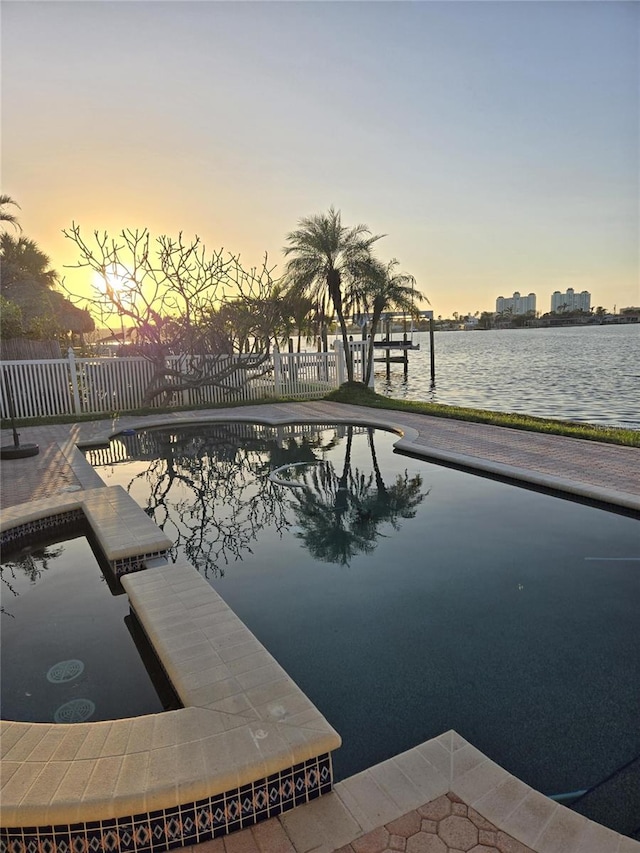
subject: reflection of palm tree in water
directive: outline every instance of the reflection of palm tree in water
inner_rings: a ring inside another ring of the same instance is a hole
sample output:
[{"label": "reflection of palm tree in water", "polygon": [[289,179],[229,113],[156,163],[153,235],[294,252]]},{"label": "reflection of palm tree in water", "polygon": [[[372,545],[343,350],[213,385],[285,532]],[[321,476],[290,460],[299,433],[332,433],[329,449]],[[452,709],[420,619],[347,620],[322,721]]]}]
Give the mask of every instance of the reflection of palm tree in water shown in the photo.
[{"label": "reflection of palm tree in water", "polygon": [[305,470],[296,469],[294,475],[296,483],[304,488],[292,490],[292,505],[300,530],[295,536],[302,540],[314,558],[326,562],[349,565],[352,558],[361,553],[367,554],[374,551],[376,538],[385,535],[378,529],[385,521],[395,529],[399,529],[399,518],[414,518],[418,506],[426,495],[421,493],[422,479],[419,474],[409,478],[408,471],[397,475],[392,485],[386,486],[381,473],[374,445],[373,430],[367,430],[374,471],[367,475],[351,465],[353,427],[349,425],[343,466],[339,477],[331,463],[326,461]]},{"label": "reflection of palm tree in water", "polygon": [[[383,521],[397,529],[400,517],[411,518],[422,499],[420,476],[398,475],[389,487],[383,480],[375,450],[373,430],[368,431],[373,472],[362,473],[351,465],[354,427],[347,427],[344,463],[339,476],[329,461],[318,462],[318,457],[342,444],[343,438],[331,428],[308,427],[309,433],[299,434],[306,427],[264,428],[249,424],[233,423],[140,431],[127,449],[128,458],[148,459],[148,466],[132,478],[127,489],[137,491],[144,482],[146,511],[174,542],[173,556],[179,551],[207,577],[224,574],[226,565],[251,554],[261,530],[270,528],[281,534],[292,526],[288,509],[293,506],[303,540],[315,558],[346,565],[355,554],[373,552]],[[292,485],[305,486],[294,490],[294,501],[266,475],[286,465]]]}]

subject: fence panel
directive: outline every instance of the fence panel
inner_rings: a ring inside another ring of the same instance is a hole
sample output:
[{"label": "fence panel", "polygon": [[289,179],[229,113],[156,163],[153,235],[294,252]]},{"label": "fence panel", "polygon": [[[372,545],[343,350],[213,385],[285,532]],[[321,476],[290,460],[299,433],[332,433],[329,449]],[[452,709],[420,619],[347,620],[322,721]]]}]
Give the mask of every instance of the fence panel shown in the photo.
[{"label": "fence panel", "polygon": [[[198,387],[186,389],[179,393],[178,402],[182,405],[213,405],[221,403],[255,399],[254,393],[250,383],[245,383],[245,374],[247,379],[256,375],[255,371],[238,369],[221,378],[216,384],[204,384]],[[167,364],[172,368],[183,371],[187,368],[202,368],[204,376],[208,368],[213,375],[217,371],[225,371],[236,363],[240,364],[244,357],[232,355],[210,355],[203,358],[197,357],[175,356],[167,358]],[[173,380],[177,385],[181,380],[177,377]]]},{"label": "fence panel", "polygon": [[359,341],[350,341],[349,346],[352,354],[353,364],[353,375],[355,381],[364,381],[366,375],[367,353],[367,342],[361,340]]},{"label": "fence panel", "polygon": [[[96,414],[128,411],[142,407],[145,392],[153,375],[153,364],[142,357],[75,358],[71,350],[68,359],[56,359],[3,362],[13,387],[16,416],[20,418],[74,414]],[[237,365],[218,385],[205,385],[176,392],[174,405],[195,406],[258,400],[279,395],[292,398],[307,399],[321,397],[338,385],[340,374],[338,361],[343,355],[337,350],[329,353],[274,353],[264,364],[253,367],[240,366],[247,356],[206,356],[207,362],[215,360],[220,368]],[[0,381],[0,412],[3,418],[9,417],[9,411],[4,384]],[[188,366],[188,356],[172,356],[167,359],[168,366],[183,369]],[[360,373],[366,349],[355,347],[354,356]],[[151,404],[157,407],[167,405],[164,396],[160,396]],[[74,400],[74,384],[77,389],[77,404]],[[178,385],[180,377],[175,377],[172,384]],[[276,390],[276,372],[278,376],[278,386]]]},{"label": "fence panel", "polygon": [[117,358],[93,359],[79,358],[75,360],[77,373],[81,413],[103,413],[131,410],[142,406],[145,390],[152,377],[153,371],[151,363],[142,357],[135,358]]},{"label": "fence panel", "polygon": [[0,386],[0,413],[3,418],[9,417],[9,404],[4,380],[5,374],[12,387],[16,418],[25,418],[69,414],[74,412],[70,383],[68,360],[64,359],[35,360],[2,362],[3,371]]},{"label": "fence panel", "polygon": [[312,398],[321,397],[337,386],[337,355],[335,351],[325,353],[283,353],[278,356],[280,363],[280,392],[282,396],[297,398]]}]

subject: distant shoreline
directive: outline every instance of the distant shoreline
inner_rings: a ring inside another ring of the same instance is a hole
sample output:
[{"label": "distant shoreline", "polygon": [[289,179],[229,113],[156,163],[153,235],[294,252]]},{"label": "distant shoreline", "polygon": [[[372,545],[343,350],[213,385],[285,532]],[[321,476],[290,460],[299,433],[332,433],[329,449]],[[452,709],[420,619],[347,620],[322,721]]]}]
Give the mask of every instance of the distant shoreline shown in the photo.
[{"label": "distant shoreline", "polygon": [[[628,318],[622,317],[608,320],[594,321],[574,321],[568,320],[564,322],[558,321],[542,321],[536,320],[521,326],[494,326],[489,329],[477,327],[465,328],[445,328],[436,326],[433,331],[499,331],[520,330],[574,327],[584,327],[640,324],[640,317],[635,316]],[[417,328],[413,331],[428,331],[428,329]]]},{"label": "distant shoreline", "polygon": [[[569,319],[565,321],[534,319],[522,325],[495,325],[490,328],[486,328],[466,323],[455,325],[434,323],[434,332],[459,332],[524,330],[575,327],[613,326],[624,325],[640,325],[640,315],[632,315],[628,317],[621,315],[617,315],[609,319],[599,320],[595,318],[585,320]],[[405,332],[404,326],[400,323],[393,323],[390,327],[390,331],[395,334]],[[413,332],[429,333],[429,326],[421,323],[414,326]],[[357,327],[349,328],[349,334],[360,336],[361,329]],[[383,333],[379,330],[376,340]],[[336,337],[340,336],[336,332]]]}]

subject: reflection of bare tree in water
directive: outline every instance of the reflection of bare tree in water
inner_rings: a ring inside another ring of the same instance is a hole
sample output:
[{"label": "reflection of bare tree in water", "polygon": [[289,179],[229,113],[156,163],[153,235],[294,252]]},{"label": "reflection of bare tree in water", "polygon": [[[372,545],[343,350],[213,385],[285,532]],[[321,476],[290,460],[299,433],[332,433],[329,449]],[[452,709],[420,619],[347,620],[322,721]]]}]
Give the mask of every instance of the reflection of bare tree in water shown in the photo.
[{"label": "reflection of bare tree in water", "polygon": [[[16,555],[11,559],[3,562],[0,566],[0,579],[3,585],[15,596],[19,594],[14,588],[11,582],[15,580],[19,572],[23,572],[31,583],[36,583],[42,575],[42,573],[50,568],[50,562],[58,557],[63,552],[63,548],[53,548],[49,546],[45,546],[37,548],[30,548]],[[12,615],[1,605],[0,612],[8,615]]]},{"label": "reflection of bare tree in water", "polygon": [[129,491],[137,480],[147,481],[149,494],[146,511],[174,542],[174,552],[181,551],[205,576],[223,574],[225,564],[242,558],[244,552],[252,553],[252,546],[260,530],[271,525],[280,533],[289,527],[284,499],[267,476],[274,467],[297,462],[315,463],[314,448],[321,446],[320,435],[305,436],[297,442],[293,437],[279,442],[274,431],[243,424],[221,424],[197,428],[181,427],[177,430],[155,430],[139,435],[145,456],[153,457],[147,470],[134,478],[129,485]]},{"label": "reflection of bare tree in water", "polygon": [[[372,466],[365,474],[351,464],[354,434],[363,428],[310,426],[268,427],[238,422],[192,426],[183,425],[136,432],[135,436],[122,437],[113,454],[117,459],[148,459],[148,467],[129,482],[128,491],[138,491],[138,484],[145,483],[146,511],[174,542],[174,555],[179,551],[207,577],[224,574],[225,566],[251,552],[261,530],[271,528],[281,535],[296,521],[302,532],[297,533],[315,559],[347,565],[355,554],[372,552],[384,522],[398,530],[400,518],[412,518],[423,498],[421,477],[398,474],[388,486],[383,479],[375,450],[373,429],[367,430]],[[339,475],[323,455],[342,443],[346,434],[345,459]],[[302,487],[285,492],[268,477],[272,470],[284,468],[292,486]],[[291,522],[291,507],[296,520]]]},{"label": "reflection of bare tree in water", "polygon": [[373,428],[367,431],[374,472],[365,474],[351,464],[353,427],[348,427],[345,455],[342,472],[338,475],[330,462],[324,461],[313,467],[293,470],[294,482],[304,488],[292,490],[292,504],[300,530],[296,536],[302,540],[315,559],[348,566],[352,558],[360,553],[368,554],[374,550],[376,538],[384,535],[378,528],[384,523],[389,523],[395,530],[399,529],[399,518],[414,518],[418,506],[426,495],[421,493],[422,479],[420,474],[410,478],[407,471],[397,475],[390,487],[384,483],[375,449]]}]

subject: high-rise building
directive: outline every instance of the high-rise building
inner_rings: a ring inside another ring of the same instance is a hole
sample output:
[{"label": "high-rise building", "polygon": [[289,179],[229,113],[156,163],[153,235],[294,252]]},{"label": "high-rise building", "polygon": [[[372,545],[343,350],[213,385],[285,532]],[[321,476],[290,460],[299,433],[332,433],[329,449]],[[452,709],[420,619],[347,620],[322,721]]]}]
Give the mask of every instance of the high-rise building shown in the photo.
[{"label": "high-rise building", "polygon": [[568,288],[565,294],[555,290],[551,297],[551,311],[557,313],[568,311],[580,310],[586,312],[590,312],[590,304],[591,294],[586,290],[576,294],[572,288]]},{"label": "high-rise building", "polygon": [[521,315],[536,311],[536,295],[533,293],[528,294],[528,296],[522,296],[516,291],[511,298],[507,298],[499,296],[496,301],[496,313],[501,313],[509,310],[513,315]]}]

